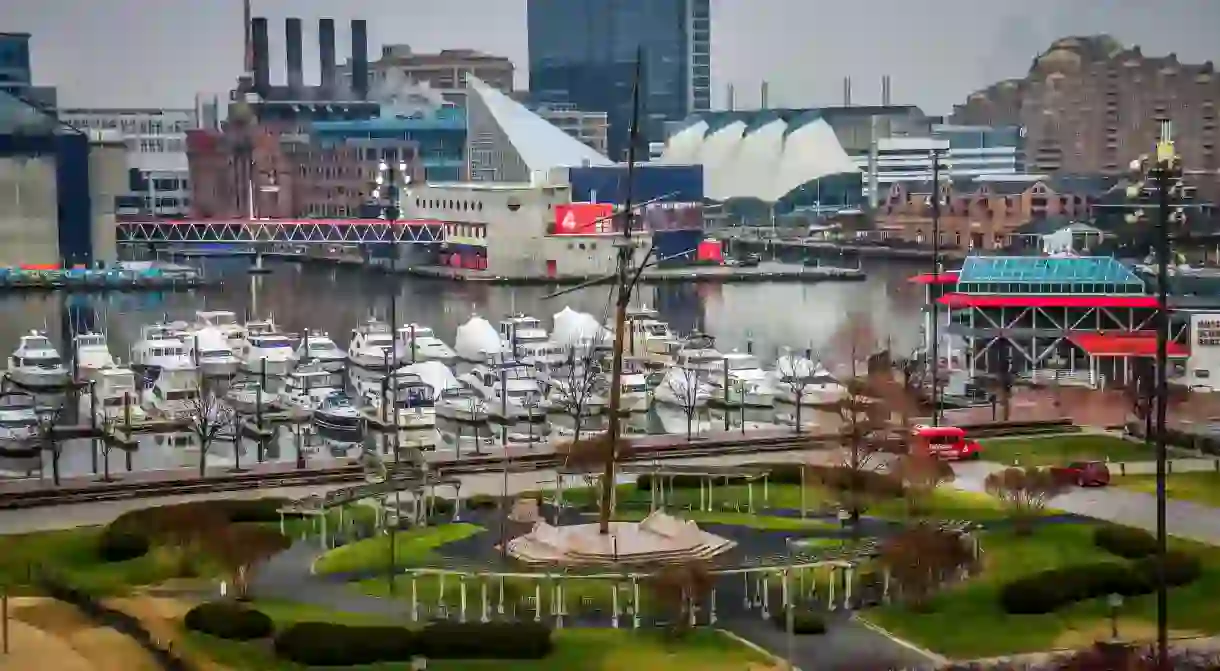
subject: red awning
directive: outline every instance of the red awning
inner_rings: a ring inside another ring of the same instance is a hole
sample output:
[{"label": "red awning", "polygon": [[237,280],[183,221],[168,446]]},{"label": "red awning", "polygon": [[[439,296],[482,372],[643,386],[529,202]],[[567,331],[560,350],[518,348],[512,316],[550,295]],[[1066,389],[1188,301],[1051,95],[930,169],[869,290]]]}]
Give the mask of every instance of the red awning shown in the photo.
[{"label": "red awning", "polygon": [[1109,308],[1156,308],[1158,304],[1155,296],[1064,295],[976,295],[956,293],[951,293],[939,298],[939,302],[951,308],[990,307],[1036,307]]},{"label": "red awning", "polygon": [[960,271],[952,270],[954,271],[945,271],[938,274],[928,273],[923,273],[910,277],[908,281],[918,284],[952,284],[957,282],[960,275]]},{"label": "red awning", "polygon": [[[1069,340],[1078,346],[1091,356],[1120,357],[1151,357],[1156,355],[1157,341],[1155,333],[1143,331],[1139,332],[1107,332],[1078,334],[1069,336]],[[1171,341],[1167,345],[1168,357],[1184,358],[1189,356],[1189,351],[1184,345]]]}]

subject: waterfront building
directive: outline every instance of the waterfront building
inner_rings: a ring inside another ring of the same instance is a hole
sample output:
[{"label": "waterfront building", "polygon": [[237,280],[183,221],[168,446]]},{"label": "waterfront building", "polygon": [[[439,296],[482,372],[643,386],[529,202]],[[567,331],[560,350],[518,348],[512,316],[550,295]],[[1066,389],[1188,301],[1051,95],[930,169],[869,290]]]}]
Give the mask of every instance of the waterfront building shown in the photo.
[{"label": "waterfront building", "polygon": [[[476,77],[487,84],[505,93],[513,92],[514,65],[508,58],[484,53],[469,49],[448,49],[435,53],[416,53],[406,44],[382,45],[381,58],[368,64],[368,76],[373,87],[399,78],[417,84],[423,84],[437,91],[448,101],[460,106],[464,105],[470,76]],[[352,78],[352,63],[350,59],[340,70],[340,80],[350,89]]]},{"label": "waterfront building", "polygon": [[711,19],[710,0],[529,0],[527,7],[530,89],[537,103],[568,103],[581,110],[605,112],[609,119],[608,155],[620,161],[626,155],[632,108],[632,92],[637,54],[643,52],[642,106],[648,116],[642,128],[643,141],[664,141],[664,122],[680,120],[695,112],[711,109]]},{"label": "waterfront building", "polygon": [[[531,108],[538,116],[604,155],[608,154],[608,132],[609,126],[608,115],[604,112],[581,110],[570,104],[541,104]],[[643,156],[637,160],[643,160]]]},{"label": "waterfront building", "polygon": [[26,33],[0,32],[0,91],[11,94],[21,95],[32,83],[31,62],[29,45],[30,35]]},{"label": "waterfront building", "polygon": [[62,121],[81,129],[118,132],[126,145],[128,172],[127,184],[116,205],[118,215],[127,218],[180,218],[190,214],[189,168],[186,149],[186,132],[199,126],[195,109],[139,108],[61,108],[58,112]]},{"label": "waterfront building", "polygon": [[[929,135],[881,137],[876,142],[876,181],[881,190],[896,182],[932,180],[932,151],[940,151],[941,175],[951,179],[972,179],[977,177],[1018,175],[1024,172],[1024,149],[1023,130],[1017,127],[998,127],[931,124]],[[852,158],[859,169],[867,174],[870,169],[871,154],[868,150],[853,153]],[[865,179],[864,193],[867,198],[870,180]]]},{"label": "waterfront building", "polygon": [[1026,131],[1028,169],[1038,172],[1098,173],[1121,176],[1130,162],[1158,142],[1162,120],[1171,120],[1186,171],[1207,171],[1211,176],[1195,175],[1200,190],[1213,197],[1220,188],[1220,124],[1217,119],[1220,102],[1220,79],[1212,63],[1182,64],[1174,54],[1146,57],[1138,46],[1126,47],[1108,35],[1062,37],[1036,58],[1025,76],[1001,82],[971,94],[963,104],[955,106],[954,123],[1023,126]]},{"label": "waterfront building", "polygon": [[115,197],[123,192],[126,168],[121,139],[114,131],[85,131],[59,121],[52,112],[41,106],[0,91],[0,266],[89,264],[115,261]]}]

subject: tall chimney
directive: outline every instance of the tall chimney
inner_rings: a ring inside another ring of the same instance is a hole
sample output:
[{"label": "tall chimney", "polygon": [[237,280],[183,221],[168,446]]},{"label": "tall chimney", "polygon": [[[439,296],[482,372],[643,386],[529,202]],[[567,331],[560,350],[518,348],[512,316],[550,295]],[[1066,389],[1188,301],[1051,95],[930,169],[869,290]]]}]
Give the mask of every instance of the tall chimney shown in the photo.
[{"label": "tall chimney", "polygon": [[882,106],[891,106],[891,80],[889,75],[884,75],[882,79]]},{"label": "tall chimney", "polygon": [[268,20],[263,17],[257,17],[251,20],[251,44],[253,62],[254,88],[259,95],[267,96],[270,90],[269,36],[268,31]]},{"label": "tall chimney", "polygon": [[333,99],[335,95],[336,65],[335,38],[335,24],[333,18],[321,18],[318,25],[319,35],[320,77],[320,84],[327,99]]},{"label": "tall chimney", "polygon": [[301,97],[304,87],[304,83],[302,59],[302,22],[300,18],[291,17],[285,19],[286,70],[287,74],[287,83],[295,98]]},{"label": "tall chimney", "polygon": [[728,111],[735,111],[735,86],[730,82],[727,86],[727,98],[726,107]]},{"label": "tall chimney", "polygon": [[848,107],[852,106],[852,102],[851,77],[845,77],[843,81],[843,106]]},{"label": "tall chimney", "polygon": [[764,110],[769,109],[769,83],[765,80],[761,82],[760,89],[760,109]]},{"label": "tall chimney", "polygon": [[351,20],[352,72],[352,91],[357,99],[365,101],[368,97],[368,83],[369,71],[368,62],[367,21],[361,19]]},{"label": "tall chimney", "polygon": [[251,5],[250,0],[243,0],[243,28],[244,32],[243,47],[243,73],[248,75],[253,72],[252,42],[251,27],[252,18],[251,15]]}]

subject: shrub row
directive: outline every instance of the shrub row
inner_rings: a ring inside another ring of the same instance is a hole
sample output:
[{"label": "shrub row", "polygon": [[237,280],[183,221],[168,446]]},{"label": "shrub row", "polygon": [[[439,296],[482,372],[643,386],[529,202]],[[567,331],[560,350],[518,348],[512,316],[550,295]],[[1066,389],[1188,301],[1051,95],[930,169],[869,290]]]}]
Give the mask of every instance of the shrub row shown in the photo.
[{"label": "shrub row", "polygon": [[[1000,602],[1003,609],[1010,614],[1045,614],[1077,602],[1117,594],[1124,596],[1138,596],[1152,593],[1158,584],[1160,562],[1158,557],[1150,556],[1128,563],[1103,562],[1058,568],[1025,576],[1004,585],[1000,593]],[[1165,556],[1165,583],[1171,587],[1187,585],[1198,579],[1202,571],[1200,561],[1193,555],[1172,551]]]},{"label": "shrub row", "polygon": [[104,529],[98,540],[97,552],[100,559],[105,562],[123,562],[139,558],[147,554],[150,549],[150,541],[147,535],[122,528],[117,528],[112,526]]},{"label": "shrub row", "polygon": [[544,625],[530,622],[480,623],[434,622],[417,631],[395,626],[356,626],[328,623],[305,623],[293,624],[275,638],[275,652],[282,658],[307,666],[351,666],[395,662],[407,662],[416,657],[435,659],[542,659],[552,651],[551,630]]},{"label": "shrub row", "polygon": [[[1197,450],[1207,455],[1220,455],[1220,437],[1193,433],[1172,428],[1165,428],[1165,440],[1168,445]],[[1134,421],[1127,424],[1127,432],[1138,437],[1144,437],[1146,427],[1144,421]],[[1154,426],[1151,438],[1155,439],[1156,433]]]},{"label": "shrub row", "polygon": [[1142,529],[1117,525],[1104,525],[1096,528],[1093,537],[1094,544],[1099,548],[1117,556],[1129,559],[1139,559],[1156,554],[1158,550],[1157,538],[1152,534]]},{"label": "shrub row", "polygon": [[280,518],[278,511],[285,503],[286,499],[274,498],[245,500],[215,500],[190,502],[138,509],[120,515],[105,528],[99,539],[97,551],[100,558],[107,562],[120,562],[140,558],[149,552],[152,542],[150,530],[166,528],[166,521],[188,519],[195,510],[202,514],[220,515],[231,523],[265,523],[278,522]]},{"label": "shrub row", "polygon": [[200,604],[191,609],[185,616],[184,623],[187,629],[211,635],[223,639],[241,641],[260,639],[270,637],[274,632],[274,625],[270,617],[260,611],[249,608],[238,603],[220,601]]}]

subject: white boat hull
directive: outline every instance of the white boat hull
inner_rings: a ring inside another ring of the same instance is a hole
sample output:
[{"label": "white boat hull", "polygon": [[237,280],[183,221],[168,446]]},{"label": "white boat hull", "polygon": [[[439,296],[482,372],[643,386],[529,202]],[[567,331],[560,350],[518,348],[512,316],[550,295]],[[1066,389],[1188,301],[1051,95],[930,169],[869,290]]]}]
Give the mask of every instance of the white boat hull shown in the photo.
[{"label": "white boat hull", "polygon": [[625,392],[620,395],[620,407],[623,412],[637,413],[638,412],[646,412],[649,408],[651,400],[648,392]]},{"label": "white boat hull", "polygon": [[[832,391],[817,389],[807,389],[800,392],[799,405],[804,406],[819,406],[830,405],[841,401],[844,397],[844,392],[837,390]],[[797,404],[797,394],[791,389],[778,389],[775,394],[775,398],[779,401],[793,405]]]},{"label": "white boat hull", "polygon": [[264,369],[263,359],[256,360],[247,360],[242,363],[241,368],[248,372],[256,374],[262,374],[264,370],[268,376],[279,377],[284,377],[290,374],[295,365],[294,361],[290,359],[276,360],[266,360]]},{"label": "white boat hull", "polygon": [[357,352],[349,354],[349,359],[352,364],[364,368],[372,370],[385,370],[387,361],[391,366],[395,366],[398,362],[394,360],[393,355],[387,358],[380,351],[375,354],[369,352]]},{"label": "white boat hull", "polygon": [[684,394],[681,399],[665,384],[661,384],[654,392],[654,397],[657,402],[668,405],[680,407],[686,407],[689,403],[693,403],[693,407],[698,408],[702,408],[708,405],[711,395],[708,391],[701,389],[694,394],[693,398]]},{"label": "white boat hull", "polygon": [[64,386],[70,381],[70,372],[65,368],[39,369],[21,367],[9,369],[9,379],[19,385],[32,388],[46,388]]},{"label": "white boat hull", "polygon": [[488,417],[488,413],[477,404],[469,404],[457,405],[445,403],[437,403],[435,410],[435,414],[439,417],[461,422],[479,422],[486,421]]},{"label": "white boat hull", "polygon": [[314,358],[309,361],[316,361],[316,365],[322,370],[333,372],[340,372],[346,367],[347,361],[347,357],[342,358],[330,358],[322,359]]},{"label": "white boat hull", "polygon": [[361,419],[358,413],[333,413],[318,411],[314,410],[314,421],[320,427],[343,431],[351,431],[359,428]]}]

